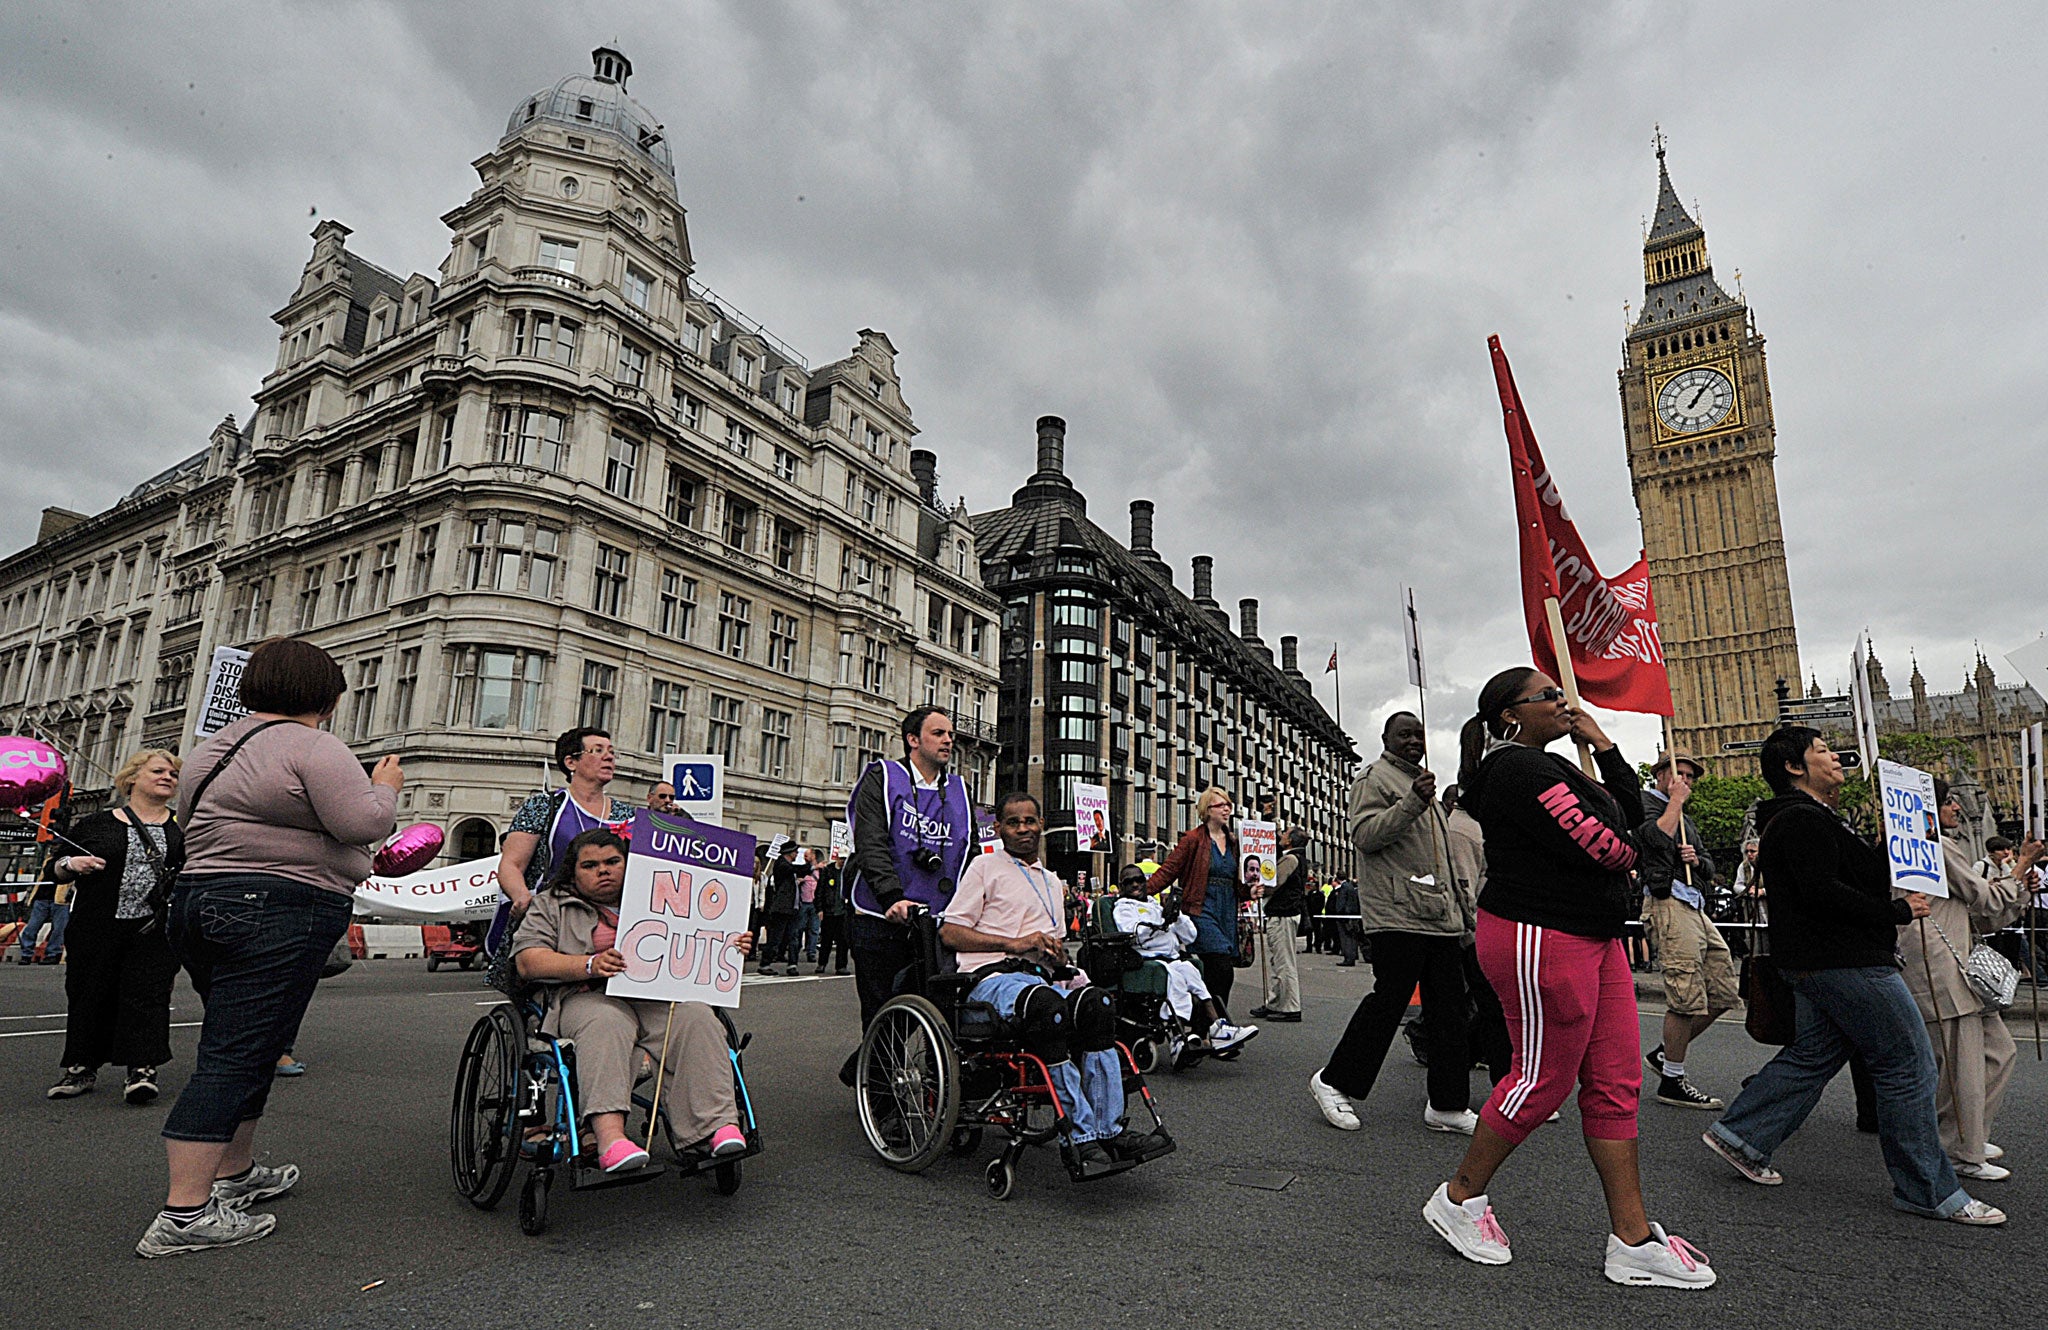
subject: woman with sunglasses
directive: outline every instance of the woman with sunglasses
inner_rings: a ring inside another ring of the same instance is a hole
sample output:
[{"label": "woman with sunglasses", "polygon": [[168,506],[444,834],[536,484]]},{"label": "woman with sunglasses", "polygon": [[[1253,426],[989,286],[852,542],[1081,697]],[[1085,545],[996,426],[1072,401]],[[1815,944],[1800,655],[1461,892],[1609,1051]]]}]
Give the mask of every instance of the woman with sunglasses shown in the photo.
[{"label": "woman with sunglasses", "polygon": [[[1703,1254],[1647,1219],[1638,1170],[1637,1115],[1641,1081],[1640,1034],[1633,979],[1622,941],[1636,899],[1630,872],[1638,853],[1630,832],[1643,818],[1639,776],[1592,717],[1568,705],[1562,690],[1539,670],[1517,666],[1488,681],[1461,735],[1460,800],[1483,830],[1487,881],[1478,901],[1476,939],[1478,962],[1503,1005],[1513,1050],[1511,1072],[1493,1088],[1458,1172],[1424,1206],[1424,1219],[1468,1260],[1505,1265],[1511,1247],[1484,1194],[1495,1172],[1522,1141],[1557,1111],[1575,1083],[1586,1146],[1603,1186],[1611,1221],[1604,1272],[1611,1282],[1702,1289],[1717,1279]],[[1591,746],[1602,779],[1597,783],[1566,758],[1544,750],[1566,735]]]}]

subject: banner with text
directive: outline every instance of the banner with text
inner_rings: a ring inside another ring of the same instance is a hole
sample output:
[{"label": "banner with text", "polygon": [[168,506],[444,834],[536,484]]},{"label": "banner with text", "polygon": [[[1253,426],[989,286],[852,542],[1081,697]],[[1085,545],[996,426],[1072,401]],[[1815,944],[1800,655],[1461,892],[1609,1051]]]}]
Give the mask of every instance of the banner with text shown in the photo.
[{"label": "banner with text", "polygon": [[203,739],[250,714],[240,701],[239,682],[243,668],[249,657],[249,652],[221,645],[213,650],[203,702],[194,731],[194,738]]},{"label": "banner with text", "polygon": [[497,856],[417,872],[400,878],[373,877],[355,889],[355,914],[359,918],[388,923],[453,923],[491,920],[501,900],[497,874]]},{"label": "banner with text", "polygon": [[1251,896],[1255,889],[1270,891],[1277,881],[1277,823],[1257,820],[1239,820],[1238,827],[1241,854],[1240,881],[1246,896]]},{"label": "banner with text", "polygon": [[1108,821],[1109,802],[1107,788],[1098,784],[1077,783],[1074,788],[1077,849],[1084,852],[1097,851],[1109,852],[1112,846]]},{"label": "banner with text", "polygon": [[1877,764],[1881,792],[1885,843],[1893,888],[1941,897],[1948,897],[1933,774],[1916,768],[1880,759]]},{"label": "banner with text", "polygon": [[739,1007],[742,957],[734,942],[747,934],[756,839],[753,835],[642,810],[635,814],[619,911],[617,948],[625,958],[625,971],[609,980],[605,991],[612,996],[660,1001],[698,1001],[714,1006]]}]

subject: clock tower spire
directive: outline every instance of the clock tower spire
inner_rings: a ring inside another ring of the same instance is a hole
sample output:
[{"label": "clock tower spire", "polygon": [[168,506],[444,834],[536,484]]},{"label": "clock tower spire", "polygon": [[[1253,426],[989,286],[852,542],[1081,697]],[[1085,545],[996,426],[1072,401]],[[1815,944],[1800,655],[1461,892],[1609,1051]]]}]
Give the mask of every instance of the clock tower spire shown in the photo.
[{"label": "clock tower spire", "polygon": [[1715,278],[1703,229],[1672,188],[1661,129],[1655,137],[1659,196],[1643,245],[1644,298],[1624,343],[1619,382],[1628,459],[1673,690],[1673,743],[1723,774],[1753,770],[1753,760],[1725,755],[1725,743],[1762,739],[1775,724],[1777,683],[1796,683],[1800,669],[1775,479],[1775,433],[1763,344],[1744,300],[1725,291]]}]

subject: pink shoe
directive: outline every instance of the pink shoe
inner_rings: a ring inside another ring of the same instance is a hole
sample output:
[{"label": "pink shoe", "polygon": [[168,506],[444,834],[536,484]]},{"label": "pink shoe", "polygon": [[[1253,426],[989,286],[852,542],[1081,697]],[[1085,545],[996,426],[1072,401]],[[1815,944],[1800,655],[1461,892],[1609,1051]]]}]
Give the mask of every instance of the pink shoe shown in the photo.
[{"label": "pink shoe", "polygon": [[600,1165],[605,1173],[615,1173],[640,1168],[649,1162],[648,1152],[636,1145],[629,1139],[622,1138],[604,1151],[600,1158]]},{"label": "pink shoe", "polygon": [[728,1125],[721,1128],[710,1138],[710,1153],[715,1159],[744,1153],[747,1147],[745,1135],[737,1125]]}]

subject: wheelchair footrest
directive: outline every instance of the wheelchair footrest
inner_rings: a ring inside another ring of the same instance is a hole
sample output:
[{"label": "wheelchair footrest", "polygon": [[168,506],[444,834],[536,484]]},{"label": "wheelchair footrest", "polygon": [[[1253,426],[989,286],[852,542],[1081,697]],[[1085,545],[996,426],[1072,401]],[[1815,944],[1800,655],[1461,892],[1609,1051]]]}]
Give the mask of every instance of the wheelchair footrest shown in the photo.
[{"label": "wheelchair footrest", "polygon": [[576,1164],[571,1169],[571,1189],[577,1191],[594,1190],[631,1185],[654,1180],[668,1171],[665,1164],[651,1161],[642,1167],[617,1173],[607,1173],[599,1167]]}]

